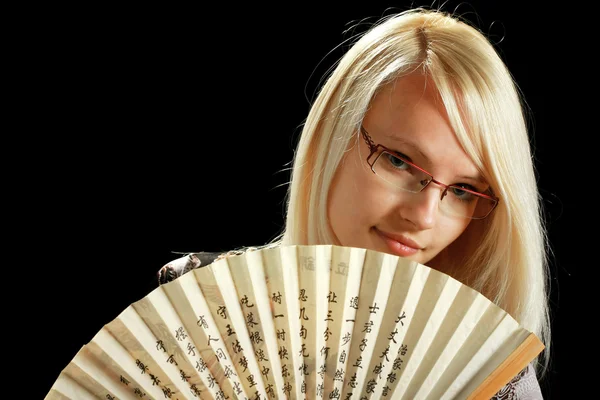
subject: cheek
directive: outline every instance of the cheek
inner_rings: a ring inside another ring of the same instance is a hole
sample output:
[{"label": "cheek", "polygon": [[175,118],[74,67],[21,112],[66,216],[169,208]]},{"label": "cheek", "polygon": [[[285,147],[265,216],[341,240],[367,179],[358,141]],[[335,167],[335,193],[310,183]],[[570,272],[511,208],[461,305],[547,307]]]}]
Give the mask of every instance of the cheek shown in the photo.
[{"label": "cheek", "polygon": [[374,219],[372,213],[374,209],[373,205],[374,197],[368,173],[372,173],[369,169],[363,168],[354,152],[351,152],[338,169],[329,192],[328,205],[328,214],[331,228],[339,243],[343,245],[349,245],[356,242],[357,236],[367,233]]},{"label": "cheek", "polygon": [[468,226],[469,226],[470,220],[461,221],[450,219],[445,222],[439,225],[438,234],[439,241],[438,244],[439,247],[444,248],[457,240],[465,231]]}]

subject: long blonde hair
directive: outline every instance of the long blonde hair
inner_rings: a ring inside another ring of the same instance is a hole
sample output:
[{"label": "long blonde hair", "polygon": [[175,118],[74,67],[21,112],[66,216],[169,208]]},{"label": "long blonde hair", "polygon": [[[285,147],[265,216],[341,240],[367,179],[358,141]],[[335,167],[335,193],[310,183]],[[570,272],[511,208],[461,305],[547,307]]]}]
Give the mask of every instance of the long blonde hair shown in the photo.
[{"label": "long blonde hair", "polygon": [[[342,58],[320,91],[306,119],[294,158],[291,180],[287,195],[287,216],[284,231],[267,246],[298,244],[336,244],[328,222],[327,199],[333,177],[347,149],[358,136],[358,129],[373,97],[382,86],[411,72],[418,70],[429,75],[437,87],[458,140],[501,200],[493,214],[482,222],[469,227],[462,236],[439,256],[444,262],[460,264],[464,275],[457,277],[485,295],[508,312],[525,327],[535,333],[546,345],[545,352],[536,366],[539,373],[544,373],[548,363],[550,347],[550,328],[547,298],[548,283],[547,240],[532,159],[524,106],[516,83],[492,45],[478,29],[457,17],[442,12],[419,8],[385,17],[359,38]],[[460,253],[458,247],[468,251]]]}]

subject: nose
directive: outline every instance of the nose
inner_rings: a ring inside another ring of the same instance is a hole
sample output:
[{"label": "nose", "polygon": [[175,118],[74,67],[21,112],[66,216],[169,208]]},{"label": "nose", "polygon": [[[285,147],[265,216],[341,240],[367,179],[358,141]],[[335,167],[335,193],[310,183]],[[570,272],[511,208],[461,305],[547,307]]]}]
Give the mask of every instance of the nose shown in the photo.
[{"label": "nose", "polygon": [[401,216],[405,219],[411,222],[420,230],[424,230],[431,229],[435,223],[439,209],[439,203],[441,200],[441,195],[445,188],[437,185],[430,185],[418,193],[407,193],[403,196],[399,207]]}]

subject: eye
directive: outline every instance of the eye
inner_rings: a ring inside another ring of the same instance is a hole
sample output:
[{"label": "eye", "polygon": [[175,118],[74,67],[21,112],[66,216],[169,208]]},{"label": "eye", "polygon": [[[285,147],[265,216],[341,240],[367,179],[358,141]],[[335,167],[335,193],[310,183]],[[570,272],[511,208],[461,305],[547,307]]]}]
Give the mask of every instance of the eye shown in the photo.
[{"label": "eye", "polygon": [[386,152],[385,155],[392,167],[396,169],[405,170],[410,168],[410,165],[408,164],[400,158],[392,154]]},{"label": "eye", "polygon": [[457,184],[450,187],[450,191],[453,195],[462,200],[470,200],[477,196],[466,190],[468,190],[476,192],[478,191],[477,188],[467,184]]}]

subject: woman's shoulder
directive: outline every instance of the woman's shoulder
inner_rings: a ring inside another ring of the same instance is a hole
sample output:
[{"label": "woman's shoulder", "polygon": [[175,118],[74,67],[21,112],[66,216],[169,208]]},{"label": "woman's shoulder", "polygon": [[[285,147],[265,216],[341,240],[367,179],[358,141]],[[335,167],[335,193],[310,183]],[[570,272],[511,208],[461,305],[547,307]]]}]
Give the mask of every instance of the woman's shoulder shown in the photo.
[{"label": "woman's shoulder", "polygon": [[530,364],[518,374],[494,396],[491,400],[542,400],[543,398],[540,385],[534,368],[532,364]]},{"label": "woman's shoulder", "polygon": [[244,253],[240,250],[233,250],[226,252],[198,252],[188,253],[165,264],[158,270],[157,275],[158,284],[162,285],[174,280],[192,270],[198,268],[208,265],[221,258]]}]

